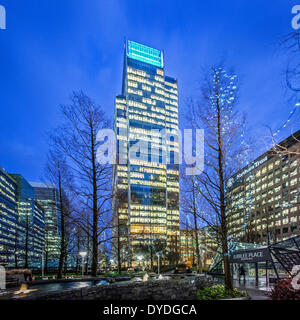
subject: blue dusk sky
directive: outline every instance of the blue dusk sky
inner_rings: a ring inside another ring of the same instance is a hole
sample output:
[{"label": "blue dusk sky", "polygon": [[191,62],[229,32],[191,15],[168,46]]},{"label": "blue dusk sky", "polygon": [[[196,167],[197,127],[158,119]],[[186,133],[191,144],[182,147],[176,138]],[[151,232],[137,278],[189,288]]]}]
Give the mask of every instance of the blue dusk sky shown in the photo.
[{"label": "blue dusk sky", "polygon": [[186,112],[185,101],[190,96],[196,96],[203,68],[217,62],[223,57],[240,77],[240,97],[239,108],[248,115],[249,134],[258,144],[253,157],[265,150],[264,139],[269,133],[267,127],[279,128],[293,108],[286,91],[284,77],[288,58],[278,45],[284,36],[293,31],[291,25],[291,9],[298,1],[278,0],[215,0],[203,1],[151,0],[147,1],[105,0],[0,0],[0,4],[6,6],[7,30],[0,30],[0,104],[1,110],[0,143],[0,165],[10,172],[20,173],[28,180],[39,180],[44,166],[47,147],[46,133],[61,122],[58,105],[66,103],[72,91],[82,90],[101,105],[109,117],[113,118],[114,98],[121,90],[124,37],[160,49],[164,50],[166,74],[178,79],[180,119],[181,124]]}]

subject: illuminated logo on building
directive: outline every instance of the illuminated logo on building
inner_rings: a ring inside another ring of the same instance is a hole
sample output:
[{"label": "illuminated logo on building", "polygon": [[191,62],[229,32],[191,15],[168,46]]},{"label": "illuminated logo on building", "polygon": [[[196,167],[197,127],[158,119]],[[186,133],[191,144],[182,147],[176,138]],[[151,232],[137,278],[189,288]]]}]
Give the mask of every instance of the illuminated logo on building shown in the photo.
[{"label": "illuminated logo on building", "polygon": [[159,50],[131,41],[128,41],[127,52],[127,56],[130,58],[143,62],[153,65],[157,67],[162,68],[164,67],[163,54],[163,52]]},{"label": "illuminated logo on building", "polygon": [[266,156],[262,159],[257,161],[250,165],[250,167],[246,168],[244,171],[239,174],[238,173],[235,179],[239,179],[259,166],[268,160],[268,157]]}]

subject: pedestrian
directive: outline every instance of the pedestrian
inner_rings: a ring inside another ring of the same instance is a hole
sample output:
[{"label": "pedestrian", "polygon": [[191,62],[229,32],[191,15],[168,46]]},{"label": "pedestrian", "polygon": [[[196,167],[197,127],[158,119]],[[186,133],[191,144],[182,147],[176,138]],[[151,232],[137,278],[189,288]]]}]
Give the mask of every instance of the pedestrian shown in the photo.
[{"label": "pedestrian", "polygon": [[239,278],[239,282],[240,284],[240,280],[243,275],[244,281],[244,285],[246,281],[245,276],[246,276],[246,272],[243,265],[240,267]]},{"label": "pedestrian", "polygon": [[186,273],[192,273],[192,270],[188,267],[186,267]]}]

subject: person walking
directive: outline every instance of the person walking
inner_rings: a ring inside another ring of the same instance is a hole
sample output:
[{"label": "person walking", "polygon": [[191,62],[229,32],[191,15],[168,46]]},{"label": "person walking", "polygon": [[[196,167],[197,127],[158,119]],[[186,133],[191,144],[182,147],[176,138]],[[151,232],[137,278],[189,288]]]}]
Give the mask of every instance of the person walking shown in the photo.
[{"label": "person walking", "polygon": [[242,276],[243,276],[244,280],[244,285],[246,281],[245,276],[246,276],[246,272],[244,267],[243,264],[240,268],[239,277],[239,284]]}]

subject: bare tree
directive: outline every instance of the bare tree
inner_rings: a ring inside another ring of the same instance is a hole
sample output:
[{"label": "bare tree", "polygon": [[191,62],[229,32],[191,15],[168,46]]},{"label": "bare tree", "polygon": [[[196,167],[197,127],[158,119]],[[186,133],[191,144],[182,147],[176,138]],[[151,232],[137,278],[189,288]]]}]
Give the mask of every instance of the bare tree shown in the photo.
[{"label": "bare tree", "polygon": [[230,290],[233,288],[228,255],[228,242],[226,208],[226,183],[231,176],[241,165],[242,160],[245,156],[247,145],[241,141],[241,134],[244,123],[244,118],[234,109],[237,101],[237,76],[232,73],[228,73],[222,64],[219,64],[210,68],[206,73],[201,92],[201,97],[199,101],[190,100],[188,120],[195,130],[200,128],[205,130],[204,142],[205,146],[205,150],[204,171],[199,175],[195,177],[195,187],[197,191],[201,196],[204,202],[202,210],[198,210],[198,216],[220,236],[225,279],[225,287]]},{"label": "bare tree", "polygon": [[[294,31],[283,37],[280,43],[280,47],[284,52],[287,58],[287,64],[285,74],[285,80],[286,94],[288,98],[288,104],[293,106],[293,110],[288,113],[287,117],[280,127],[275,130],[269,128],[271,137],[271,143],[273,147],[274,153],[281,155],[295,155],[300,156],[299,148],[297,149],[291,150],[284,144],[278,142],[280,131],[285,128],[289,127],[291,132],[291,140],[294,140],[295,144],[299,144],[300,140],[298,132],[293,132],[295,128],[299,128],[300,120],[299,122],[300,106],[299,98],[300,88],[300,35],[299,31]],[[298,133],[298,136],[295,135]]]},{"label": "bare tree", "polygon": [[82,92],[78,93],[74,92],[71,98],[71,104],[61,106],[61,110],[65,120],[64,125],[59,128],[55,138],[55,142],[60,148],[61,152],[67,156],[67,160],[77,185],[76,193],[81,205],[81,209],[86,208],[86,212],[91,214],[91,220],[82,221],[78,220],[81,227],[85,229],[90,228],[92,241],[92,256],[91,271],[93,276],[96,276],[98,263],[98,247],[102,233],[111,227],[111,222],[109,202],[111,198],[111,167],[108,165],[100,165],[97,161],[96,156],[100,141],[97,141],[97,134],[99,130],[110,127],[101,108]]},{"label": "bare tree", "polygon": [[194,176],[183,176],[184,181],[184,185],[183,192],[181,192],[182,196],[181,200],[182,208],[185,214],[191,216],[193,221],[193,232],[192,234],[195,238],[195,244],[196,248],[195,249],[196,253],[197,271],[198,273],[202,273],[202,263],[200,255],[199,229],[198,223],[199,215],[199,209],[201,209],[199,198],[199,194],[197,188],[196,182]]},{"label": "bare tree", "polygon": [[120,238],[128,237],[127,220],[121,219],[118,211],[120,207],[124,206],[128,200],[128,194],[126,190],[118,190],[114,195],[113,199],[114,203],[113,226],[113,239],[112,245],[117,261],[117,266],[118,272],[120,275],[122,267],[122,263],[126,261],[127,257],[122,254],[123,249],[127,249],[129,240],[125,244],[121,242]]},{"label": "bare tree", "polygon": [[60,213],[60,223],[61,237],[59,261],[57,277],[58,279],[62,279],[63,265],[67,257],[68,245],[68,231],[70,220],[71,211],[70,204],[71,194],[73,186],[72,185],[72,177],[64,155],[62,154],[57,145],[55,145],[56,136],[52,136],[52,144],[47,157],[47,161],[45,169],[45,176],[48,182],[56,186],[58,195],[58,199],[57,208]]}]

